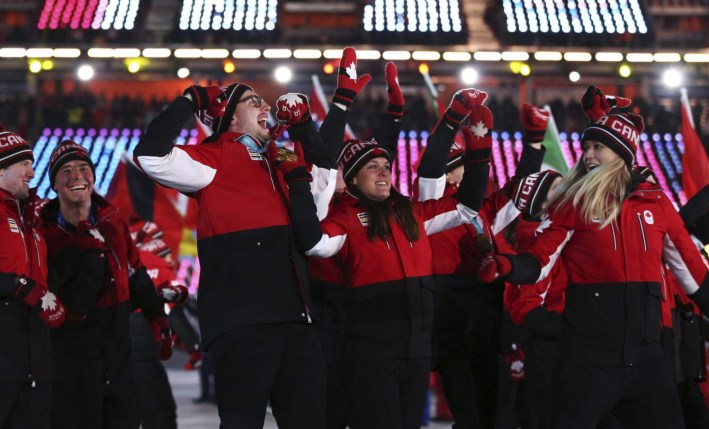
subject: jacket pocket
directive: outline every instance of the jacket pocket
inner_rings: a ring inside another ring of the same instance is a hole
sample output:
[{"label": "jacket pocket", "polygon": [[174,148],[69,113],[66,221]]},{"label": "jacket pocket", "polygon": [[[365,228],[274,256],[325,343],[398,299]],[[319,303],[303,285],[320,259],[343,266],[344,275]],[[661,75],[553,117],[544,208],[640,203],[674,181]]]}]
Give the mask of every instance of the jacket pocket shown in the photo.
[{"label": "jacket pocket", "polygon": [[656,342],[661,340],[661,321],[662,303],[663,297],[661,285],[658,283],[648,283],[647,285],[645,299],[645,338],[650,341]]},{"label": "jacket pocket", "polygon": [[566,297],[567,303],[564,313],[564,317],[568,326],[574,333],[595,338],[609,338],[618,337],[622,331],[624,306],[623,296],[625,292],[623,284],[612,284],[584,285],[572,285],[568,288]]}]

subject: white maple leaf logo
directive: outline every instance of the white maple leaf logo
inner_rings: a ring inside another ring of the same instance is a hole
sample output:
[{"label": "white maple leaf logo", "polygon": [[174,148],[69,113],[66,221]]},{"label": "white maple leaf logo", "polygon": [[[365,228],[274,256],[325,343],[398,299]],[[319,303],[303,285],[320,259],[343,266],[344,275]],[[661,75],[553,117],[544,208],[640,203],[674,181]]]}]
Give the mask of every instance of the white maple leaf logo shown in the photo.
[{"label": "white maple leaf logo", "polygon": [[357,80],[357,74],[356,65],[353,61],[349,66],[345,68],[345,71],[350,79],[355,80]]},{"label": "white maple leaf logo", "polygon": [[88,232],[97,240],[103,243],[105,243],[105,239],[97,229],[90,229]]},{"label": "white maple leaf logo", "polygon": [[287,103],[288,107],[292,107],[302,103],[302,101],[298,95],[299,94],[293,93],[289,93],[280,97],[279,101],[283,101]]},{"label": "white maple leaf logo", "polygon": [[470,128],[473,134],[477,137],[483,137],[487,134],[488,130],[482,120],[478,122],[470,125]]},{"label": "white maple leaf logo", "polygon": [[52,311],[56,309],[57,302],[56,301],[56,297],[53,293],[48,291],[45,294],[41,299],[41,302],[42,310],[48,310]]},{"label": "white maple leaf logo", "polygon": [[552,224],[552,221],[547,217],[549,216],[545,215],[544,216],[541,221],[541,222],[535,231],[535,236],[539,235]]},{"label": "white maple leaf logo", "polygon": [[512,371],[517,372],[521,372],[524,368],[524,362],[520,360],[516,360],[512,362],[510,367]]}]

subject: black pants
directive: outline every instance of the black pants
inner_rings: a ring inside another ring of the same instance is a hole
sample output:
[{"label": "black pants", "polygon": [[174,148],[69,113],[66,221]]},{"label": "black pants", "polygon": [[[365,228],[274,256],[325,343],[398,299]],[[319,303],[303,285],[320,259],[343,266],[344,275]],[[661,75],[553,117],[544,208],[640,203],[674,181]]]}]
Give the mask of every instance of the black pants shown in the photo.
[{"label": "black pants", "polygon": [[176,405],[165,369],[157,353],[157,344],[153,338],[149,323],[142,313],[132,313],[130,317],[130,328],[131,332],[133,365],[137,382],[137,390],[140,406],[140,414],[142,429],[175,429],[177,425]]},{"label": "black pants", "polygon": [[673,379],[673,371],[667,359],[660,358],[629,366],[619,366],[567,363],[561,364],[555,374],[553,385],[553,394],[552,427],[558,429],[595,429],[605,415],[611,413],[624,429],[654,429],[683,428],[684,424],[676,386]]},{"label": "black pants", "polygon": [[47,383],[38,383],[33,387],[27,382],[0,381],[0,429],[50,429],[51,395],[51,385]]},{"label": "black pants", "polygon": [[445,397],[454,419],[453,429],[493,429],[495,424],[496,402],[498,382],[498,355],[490,356],[482,355],[478,357],[455,357],[443,356],[438,358],[436,370],[440,373]]},{"label": "black pants", "polygon": [[376,358],[362,358],[343,356],[338,366],[345,391],[348,410],[348,421],[350,429],[418,429],[422,426],[430,369],[430,358],[408,359]]},{"label": "black pants", "polygon": [[325,364],[315,331],[311,325],[296,323],[285,323],[240,328],[229,332],[216,339],[209,349],[215,363],[215,382],[218,409],[221,422],[220,429],[261,429],[264,423],[266,409],[269,399],[278,427],[282,429],[323,429],[325,425]]}]

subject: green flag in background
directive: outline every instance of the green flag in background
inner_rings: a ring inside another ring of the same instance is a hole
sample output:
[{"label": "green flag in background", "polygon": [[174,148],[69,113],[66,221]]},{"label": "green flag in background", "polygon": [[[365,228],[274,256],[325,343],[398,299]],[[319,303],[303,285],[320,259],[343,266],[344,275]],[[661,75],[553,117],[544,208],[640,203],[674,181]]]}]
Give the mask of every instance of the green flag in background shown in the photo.
[{"label": "green flag in background", "polygon": [[542,170],[552,169],[560,173],[565,174],[569,169],[561,150],[558,130],[552,114],[550,106],[546,104],[545,109],[550,112],[548,126],[542,144],[547,149],[543,160]]}]

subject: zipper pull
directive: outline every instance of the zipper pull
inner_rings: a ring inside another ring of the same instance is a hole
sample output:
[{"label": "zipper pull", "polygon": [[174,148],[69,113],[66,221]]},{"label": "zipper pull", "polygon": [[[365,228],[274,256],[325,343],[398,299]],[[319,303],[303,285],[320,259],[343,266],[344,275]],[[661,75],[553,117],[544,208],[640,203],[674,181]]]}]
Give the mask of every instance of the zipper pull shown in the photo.
[{"label": "zipper pull", "polygon": [[31,384],[31,387],[34,388],[36,387],[36,382],[33,380]]}]

